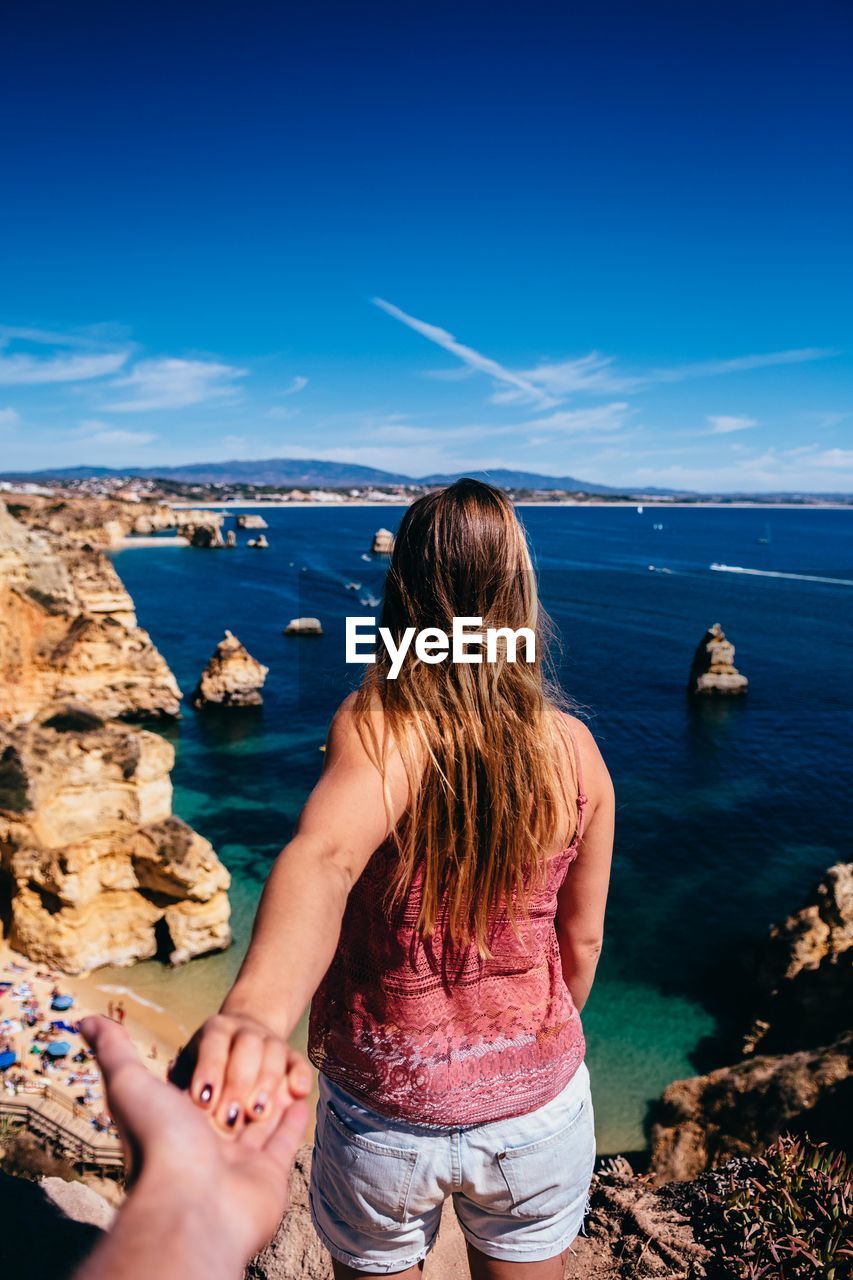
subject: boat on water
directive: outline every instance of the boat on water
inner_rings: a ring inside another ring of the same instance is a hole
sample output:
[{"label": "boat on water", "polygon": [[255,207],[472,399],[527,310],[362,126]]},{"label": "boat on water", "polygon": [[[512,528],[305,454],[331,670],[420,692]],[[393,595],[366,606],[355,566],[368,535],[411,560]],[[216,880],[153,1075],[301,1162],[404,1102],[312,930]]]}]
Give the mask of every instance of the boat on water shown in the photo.
[{"label": "boat on water", "polygon": [[642,505],[638,505],[636,509],[638,515],[639,514],[643,514],[644,509]]},{"label": "boat on water", "polygon": [[766,524],[762,535],[758,537],[757,542],[760,544],[767,545],[771,543],[771,534],[770,525]]}]

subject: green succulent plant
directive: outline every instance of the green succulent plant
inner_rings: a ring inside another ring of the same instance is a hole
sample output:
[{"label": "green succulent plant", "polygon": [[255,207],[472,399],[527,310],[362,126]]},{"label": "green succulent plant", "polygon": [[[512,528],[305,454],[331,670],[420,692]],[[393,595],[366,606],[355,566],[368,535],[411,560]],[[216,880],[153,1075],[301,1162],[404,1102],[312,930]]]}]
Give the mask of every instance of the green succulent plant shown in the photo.
[{"label": "green succulent plant", "polygon": [[716,1184],[716,1194],[709,1196],[704,1236],[726,1275],[741,1280],[849,1280],[853,1275],[853,1166],[844,1155],[830,1151],[826,1145],[784,1135],[759,1157],[742,1162],[738,1169],[723,1172]]}]

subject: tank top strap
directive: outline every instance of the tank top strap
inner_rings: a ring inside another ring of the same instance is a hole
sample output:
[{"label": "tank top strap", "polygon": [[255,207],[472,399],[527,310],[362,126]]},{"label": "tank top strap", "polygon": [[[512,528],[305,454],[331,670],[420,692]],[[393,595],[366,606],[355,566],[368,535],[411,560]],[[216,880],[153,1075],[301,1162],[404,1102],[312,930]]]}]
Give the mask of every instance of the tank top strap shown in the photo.
[{"label": "tank top strap", "polygon": [[579,804],[583,805],[586,804],[588,798],[584,788],[584,777],[581,757],[576,734],[569,728],[569,733],[571,740],[575,759],[576,769],[577,797]]},{"label": "tank top strap", "polygon": [[569,735],[571,739],[575,759],[577,794],[578,818],[577,833],[575,838],[578,843],[583,835],[588,797],[585,791],[582,762],[576,734],[569,728]]}]

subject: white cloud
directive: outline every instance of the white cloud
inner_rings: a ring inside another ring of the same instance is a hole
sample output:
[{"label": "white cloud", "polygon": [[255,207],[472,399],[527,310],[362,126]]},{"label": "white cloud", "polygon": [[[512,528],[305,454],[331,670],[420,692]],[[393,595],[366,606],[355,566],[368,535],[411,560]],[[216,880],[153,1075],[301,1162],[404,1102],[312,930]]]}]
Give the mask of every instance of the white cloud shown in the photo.
[{"label": "white cloud", "polygon": [[838,350],[830,348],[799,348],[775,352],[756,354],[726,359],[715,359],[655,370],[648,375],[650,380],[658,382],[679,381],[685,378],[722,375],[771,367],[815,361],[839,355]]},{"label": "white cloud", "polygon": [[69,355],[58,355],[42,358],[26,354],[0,354],[0,385],[34,385],[84,381],[115,374],[127,361],[127,352],[112,352],[101,354]]},{"label": "white cloud", "polygon": [[[490,398],[492,403],[501,405],[522,404],[536,405],[543,410],[557,407],[570,397],[579,394],[602,395],[641,390],[650,386],[731,374],[822,359],[838,354],[837,350],[826,348],[802,348],[695,362],[634,372],[619,370],[613,357],[594,351],[582,356],[543,362],[529,369],[513,370],[459,341],[447,330],[416,318],[382,298],[374,297],[372,302],[388,314],[461,361],[463,370],[434,370],[431,376],[445,380],[454,380],[471,372],[480,372],[490,377],[497,385]],[[721,427],[716,430],[738,429]]]},{"label": "white cloud", "polygon": [[708,415],[707,420],[710,426],[712,434],[727,434],[751,428],[758,425],[758,420],[749,417],[729,415]]},{"label": "white cloud", "polygon": [[621,472],[618,482],[639,485],[652,484],[667,487],[691,489],[701,492],[766,492],[815,493],[850,492],[853,488],[853,450],[810,445],[781,450],[772,447],[747,456],[739,450],[730,463],[704,465],[701,457],[692,465],[673,463],[657,466],[645,465]]},{"label": "white cloud", "polygon": [[303,390],[309,384],[309,378],[304,376],[298,375],[293,378],[290,386],[281,393],[287,395],[293,395]]},{"label": "white cloud", "polygon": [[110,385],[115,388],[128,389],[131,395],[105,406],[112,412],[136,412],[187,407],[231,395],[236,391],[237,380],[247,375],[247,370],[217,362],[164,357],[139,361],[126,377],[115,379]]},{"label": "white cloud", "polygon": [[14,408],[8,407],[0,410],[0,426],[14,426],[20,422],[20,414]]},{"label": "white cloud", "polygon": [[631,411],[630,406],[627,402],[613,402],[602,405],[570,410],[559,410],[551,414],[537,418],[525,424],[528,428],[551,430],[565,434],[573,434],[593,431],[618,429],[624,424]]},{"label": "white cloud", "polygon": [[248,443],[246,437],[238,435],[225,435],[222,439],[223,447],[229,450],[243,452],[246,448]]},{"label": "white cloud", "polygon": [[[522,373],[525,378],[558,397],[564,397],[579,392],[600,392],[605,393],[623,390],[636,385],[636,379],[617,375],[613,370],[614,358],[595,352],[591,352],[584,356],[556,362],[541,364]],[[497,402],[508,402],[513,394],[500,392],[493,398]]]},{"label": "white cloud", "polygon": [[525,377],[508,369],[496,361],[459,342],[446,330],[413,317],[394,305],[376,296],[372,301],[385,312],[438,346],[454,355],[472,369],[485,374],[500,384],[505,384],[513,389],[515,399],[522,399],[529,403],[538,403],[547,409],[558,402]]},{"label": "white cloud", "polygon": [[143,431],[126,430],[112,427],[109,423],[96,419],[88,419],[83,421],[75,433],[82,443],[108,447],[123,446],[144,446],[158,439],[155,434]]},{"label": "white cloud", "polygon": [[[559,362],[544,363],[522,372],[524,378],[557,396],[563,397],[575,393],[605,393],[636,391],[655,385],[676,383],[685,380],[722,376],[759,369],[814,361],[838,355],[837,350],[825,348],[801,348],[725,359],[701,361],[635,372],[618,370],[613,357],[596,352]],[[500,399],[507,400],[512,396],[500,392]]]}]

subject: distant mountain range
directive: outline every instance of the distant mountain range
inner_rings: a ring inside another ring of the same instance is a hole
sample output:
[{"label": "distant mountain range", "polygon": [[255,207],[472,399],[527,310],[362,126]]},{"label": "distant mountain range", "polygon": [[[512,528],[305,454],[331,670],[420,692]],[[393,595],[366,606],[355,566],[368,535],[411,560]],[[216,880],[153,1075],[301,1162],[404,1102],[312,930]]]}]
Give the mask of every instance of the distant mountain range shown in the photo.
[{"label": "distant mountain range", "polygon": [[[286,488],[343,488],[406,484],[435,485],[448,483],[467,475],[505,488],[580,491],[591,494],[620,494],[640,491],[594,483],[571,476],[553,476],[519,470],[465,471],[416,477],[343,462],[271,458],[142,468],[115,468],[82,466],[0,474],[1,479],[45,483],[85,479],[135,477],[167,480],[183,484],[250,484]],[[641,492],[666,495],[684,491],[646,487]]]}]

